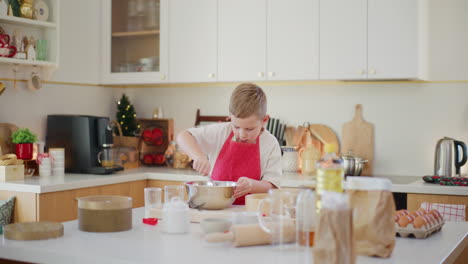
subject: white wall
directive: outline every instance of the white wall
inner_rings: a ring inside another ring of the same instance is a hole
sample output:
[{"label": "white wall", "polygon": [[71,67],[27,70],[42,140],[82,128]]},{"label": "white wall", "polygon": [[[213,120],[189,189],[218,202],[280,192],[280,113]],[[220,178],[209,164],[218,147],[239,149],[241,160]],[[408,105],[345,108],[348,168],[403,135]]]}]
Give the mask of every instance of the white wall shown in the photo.
[{"label": "white wall", "polygon": [[101,29],[100,25],[101,15],[101,1],[91,0],[60,0],[60,65],[59,69],[54,75],[53,81],[95,84],[100,83],[101,56],[100,47]]},{"label": "white wall", "polygon": [[419,0],[420,6],[420,74],[423,79],[436,81],[441,80],[468,80],[468,1],[464,0]]},{"label": "white wall", "polygon": [[17,90],[12,89],[12,82],[5,82],[6,86],[8,87],[0,98],[0,123],[12,123],[20,127],[26,127],[38,134],[40,140],[44,140],[45,132],[46,118],[48,114],[76,114],[106,116],[111,116],[115,107],[115,92],[112,88],[107,88],[88,86],[75,86],[52,84],[45,84],[39,91],[33,91],[26,89],[24,82],[18,83]]},{"label": "white wall", "polygon": [[[36,91],[27,90],[25,82],[17,82],[17,89],[13,88],[13,82],[4,82],[7,88],[0,98],[0,122],[12,123],[20,127],[28,127],[38,134],[40,139],[44,139],[46,116],[50,114],[78,114],[108,116],[113,117],[117,93],[116,89],[91,86],[52,84],[44,84],[40,90]],[[100,1],[90,0],[60,0],[61,4],[60,15],[60,67],[53,75],[52,81],[86,84],[98,84],[100,73],[100,11]],[[10,66],[0,65],[0,78],[15,78]],[[20,67],[16,79],[26,79],[30,76],[32,67]]]}]

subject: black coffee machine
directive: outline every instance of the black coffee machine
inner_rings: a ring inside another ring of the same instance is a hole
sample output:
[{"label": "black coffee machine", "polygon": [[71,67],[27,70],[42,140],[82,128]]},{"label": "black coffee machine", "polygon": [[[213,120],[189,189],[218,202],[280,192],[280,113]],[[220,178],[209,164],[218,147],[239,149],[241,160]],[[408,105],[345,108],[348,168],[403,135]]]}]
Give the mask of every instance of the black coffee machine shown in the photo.
[{"label": "black coffee machine", "polygon": [[69,173],[100,174],[108,174],[124,169],[119,166],[103,166],[99,161],[98,157],[102,151],[109,151],[113,144],[112,129],[109,123],[109,118],[105,117],[101,117],[80,115],[48,115],[47,119],[46,146],[47,149],[57,147],[65,148],[65,171]]}]

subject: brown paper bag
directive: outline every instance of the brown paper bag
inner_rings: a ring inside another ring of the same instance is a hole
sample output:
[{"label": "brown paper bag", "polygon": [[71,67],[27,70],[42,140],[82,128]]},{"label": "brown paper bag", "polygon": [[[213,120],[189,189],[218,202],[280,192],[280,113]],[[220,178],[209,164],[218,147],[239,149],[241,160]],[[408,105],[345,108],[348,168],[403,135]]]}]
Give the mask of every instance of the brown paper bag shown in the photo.
[{"label": "brown paper bag", "polygon": [[[386,258],[390,257],[395,246],[395,229],[394,218],[395,206],[392,193],[388,190],[363,190],[358,188],[354,189],[349,189],[354,187],[350,186],[348,188],[348,194],[350,207],[354,210],[353,220],[354,232],[354,237],[356,241],[357,255],[374,256]],[[373,188],[379,185],[372,182]],[[360,178],[358,177],[348,177],[348,181],[352,178]],[[364,180],[362,176],[359,180]]]},{"label": "brown paper bag", "polygon": [[315,236],[315,244],[313,250],[313,263],[328,264],[352,264],[356,263],[355,245],[353,235],[353,230],[352,223],[353,219],[352,209],[333,210],[326,208],[322,208],[320,212],[317,230]]},{"label": "brown paper bag", "polygon": [[360,190],[348,190],[350,205],[355,210],[354,225],[354,234],[357,245],[357,251],[359,255],[374,256],[382,257],[386,258],[390,257],[395,245],[395,226],[393,217],[395,210],[395,206],[392,193],[388,191],[378,190],[372,190],[368,191]]}]

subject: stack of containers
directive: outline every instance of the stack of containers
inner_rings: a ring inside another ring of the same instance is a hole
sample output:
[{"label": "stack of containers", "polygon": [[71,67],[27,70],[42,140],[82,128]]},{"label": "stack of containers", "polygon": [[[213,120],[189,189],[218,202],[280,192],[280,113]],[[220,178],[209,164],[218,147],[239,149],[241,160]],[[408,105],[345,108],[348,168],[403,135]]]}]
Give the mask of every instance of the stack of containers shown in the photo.
[{"label": "stack of containers", "polygon": [[49,148],[49,153],[52,157],[53,161],[52,162],[52,175],[57,176],[59,176],[64,175],[65,171],[65,157],[64,148]]}]

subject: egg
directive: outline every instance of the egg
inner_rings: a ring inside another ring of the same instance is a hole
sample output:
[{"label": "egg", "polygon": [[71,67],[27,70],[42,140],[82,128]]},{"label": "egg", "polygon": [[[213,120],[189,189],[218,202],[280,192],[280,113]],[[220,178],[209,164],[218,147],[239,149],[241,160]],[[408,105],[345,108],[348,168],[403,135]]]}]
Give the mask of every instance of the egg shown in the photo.
[{"label": "egg", "polygon": [[436,219],[437,217],[437,219],[439,223],[444,221],[443,217],[438,210],[434,209],[432,209],[429,213],[433,215]]},{"label": "egg", "polygon": [[421,212],[423,212],[423,214],[427,214],[427,212],[424,208],[420,208],[416,211]]},{"label": "egg", "polygon": [[413,225],[414,227],[419,229],[420,228],[427,225],[426,220],[422,217],[424,216],[418,216],[414,221]]},{"label": "egg", "polygon": [[413,222],[415,219],[415,217],[410,215],[405,215],[401,217],[400,218],[398,222],[399,226],[402,227],[407,227],[408,224]]},{"label": "egg", "polygon": [[426,221],[428,228],[429,228],[438,224],[436,219],[435,219],[433,215],[429,214],[424,215],[423,217]]},{"label": "egg", "polygon": [[409,215],[409,212],[408,211],[403,209],[404,210],[400,210],[396,212],[396,214],[400,219],[400,217],[405,215]]}]

